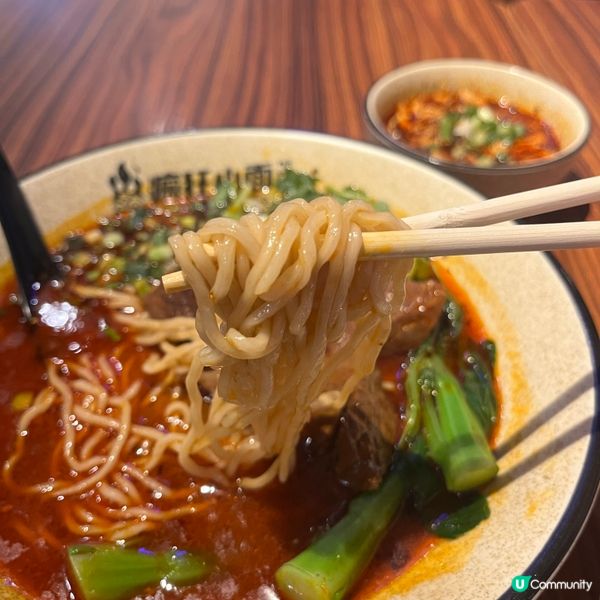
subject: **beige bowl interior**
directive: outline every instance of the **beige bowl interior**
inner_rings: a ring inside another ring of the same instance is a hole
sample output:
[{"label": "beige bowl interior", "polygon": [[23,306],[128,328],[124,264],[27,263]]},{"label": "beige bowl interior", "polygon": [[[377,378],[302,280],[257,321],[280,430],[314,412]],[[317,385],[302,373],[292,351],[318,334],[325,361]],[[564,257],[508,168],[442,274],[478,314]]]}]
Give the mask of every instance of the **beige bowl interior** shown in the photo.
[{"label": "beige bowl interior", "polygon": [[[497,341],[499,377],[503,396],[502,419],[497,441],[502,453],[498,480],[491,486],[490,501],[492,516],[481,526],[458,541],[442,543],[384,592],[381,597],[441,598],[495,598],[510,588],[512,576],[523,574],[546,546],[575,494],[582,496],[573,532],[561,526],[562,551],[569,546],[582,519],[589,509],[581,479],[592,442],[591,431],[595,405],[592,351],[585,324],[563,280],[543,254],[531,253],[455,258],[444,262],[469,294],[480,313],[491,337]],[[121,164],[145,185],[155,177],[170,174],[222,173],[227,169],[244,173],[249,167],[260,164],[277,171],[283,161],[303,170],[317,169],[322,179],[335,185],[354,184],[406,214],[481,201],[481,197],[467,187],[419,163],[369,145],[311,133],[270,130],[211,130],[139,140],[100,150],[66,162],[27,178],[23,186],[46,233],[85,210],[91,215],[98,209],[97,201],[113,196],[109,181]],[[544,565],[552,571],[559,558],[549,555]],[[0,263],[7,259],[7,251],[1,239]],[[588,486],[593,484],[598,471],[596,462]],[[529,426],[539,418],[539,428]]]}]

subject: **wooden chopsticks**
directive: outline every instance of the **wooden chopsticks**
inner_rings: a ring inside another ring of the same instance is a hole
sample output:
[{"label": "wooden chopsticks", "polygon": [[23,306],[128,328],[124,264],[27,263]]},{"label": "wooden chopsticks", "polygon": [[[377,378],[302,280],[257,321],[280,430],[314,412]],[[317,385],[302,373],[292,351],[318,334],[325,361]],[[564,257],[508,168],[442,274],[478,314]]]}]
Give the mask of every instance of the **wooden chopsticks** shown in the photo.
[{"label": "wooden chopsticks", "polygon": [[[403,220],[412,229],[386,232],[363,232],[363,259],[387,259],[391,257],[422,257],[528,251],[600,246],[600,221],[535,225],[485,227],[493,224],[584,204],[600,197],[600,176],[492,199],[482,202],[408,217]],[[188,285],[182,272],[178,271],[163,276],[162,280],[165,291],[173,293],[187,289]]]},{"label": "wooden chopsticks", "polygon": [[513,194],[453,208],[439,210],[407,217],[402,220],[412,229],[427,229],[484,226],[527,217],[581,205],[600,199],[600,176],[596,176],[579,180]]},{"label": "wooden chopsticks", "polygon": [[463,227],[451,229],[428,229],[382,232],[363,232],[363,259],[386,259],[392,257],[422,257],[531,251],[600,246],[600,221],[594,222],[586,222],[534,225],[522,225],[515,227]]}]

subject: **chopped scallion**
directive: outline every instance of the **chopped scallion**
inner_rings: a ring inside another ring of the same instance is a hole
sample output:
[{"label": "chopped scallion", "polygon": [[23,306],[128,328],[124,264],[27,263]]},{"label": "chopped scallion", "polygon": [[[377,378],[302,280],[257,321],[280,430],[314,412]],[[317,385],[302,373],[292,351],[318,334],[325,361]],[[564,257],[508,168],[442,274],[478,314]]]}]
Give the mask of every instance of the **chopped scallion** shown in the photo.
[{"label": "chopped scallion", "polygon": [[104,235],[103,242],[104,246],[109,249],[112,249],[122,244],[125,239],[123,234],[119,231],[113,230],[115,231],[110,231]]},{"label": "chopped scallion", "polygon": [[150,261],[157,262],[163,262],[172,258],[173,254],[171,247],[166,243],[164,243],[153,247],[149,249],[147,256]]},{"label": "chopped scallion", "polygon": [[114,342],[120,342],[122,338],[121,336],[114,328],[110,327],[106,327],[103,331],[104,335],[110,340]]}]

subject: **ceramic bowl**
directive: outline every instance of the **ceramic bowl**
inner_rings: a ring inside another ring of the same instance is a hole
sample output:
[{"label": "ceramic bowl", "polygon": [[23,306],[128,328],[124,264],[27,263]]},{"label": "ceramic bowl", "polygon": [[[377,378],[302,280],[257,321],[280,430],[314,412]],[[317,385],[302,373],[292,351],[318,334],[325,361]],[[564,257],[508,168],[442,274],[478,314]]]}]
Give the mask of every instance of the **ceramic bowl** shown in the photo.
[{"label": "ceramic bowl", "polygon": [[[587,516],[597,489],[600,473],[597,372],[599,340],[581,300],[546,254],[529,253],[459,257],[444,260],[456,281],[466,291],[498,349],[498,377],[503,405],[496,447],[501,472],[488,489],[491,517],[459,540],[440,542],[417,562],[374,595],[378,598],[450,598],[489,599],[510,595],[512,577],[531,574],[543,581],[550,577],[567,554]],[[24,180],[23,187],[38,220],[51,239],[68,228],[68,220],[86,210],[88,217],[107,213],[122,195],[139,191],[149,195],[168,173],[170,184],[204,172],[210,177],[225,173],[263,173],[265,177],[288,164],[299,170],[317,170],[322,179],[337,187],[353,183],[405,215],[483,201],[481,195],[430,166],[376,146],[314,133],[258,129],[254,130],[209,130],[141,139],[97,150],[51,167]],[[10,563],[0,562],[0,598],[18,596],[17,587],[2,587],[2,575],[12,580]],[[0,249],[0,264],[8,258],[4,244]],[[521,596],[527,598],[536,593],[531,589]]]},{"label": "ceramic bowl", "polygon": [[[393,150],[434,166],[475,188],[488,197],[497,196],[558,183],[568,176],[574,160],[588,139],[590,128],[590,118],[584,106],[570,91],[547,78],[518,66],[482,60],[445,59],[413,63],[387,73],[370,88],[365,102],[365,118],[369,132],[377,142]],[[491,167],[472,166],[434,159],[392,137],[388,132],[386,124],[398,101],[409,98],[420,92],[432,91],[441,88],[452,90],[465,88],[473,89],[498,98],[505,96],[510,103],[537,112],[542,119],[553,126],[560,142],[561,150],[547,158],[518,165]]]}]

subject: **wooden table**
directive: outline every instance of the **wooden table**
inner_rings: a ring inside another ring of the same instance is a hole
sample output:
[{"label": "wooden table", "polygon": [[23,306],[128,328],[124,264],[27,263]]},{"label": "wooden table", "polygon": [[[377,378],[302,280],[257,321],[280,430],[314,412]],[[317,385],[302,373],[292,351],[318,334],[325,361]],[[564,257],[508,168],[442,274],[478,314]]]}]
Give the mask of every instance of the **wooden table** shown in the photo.
[{"label": "wooden table", "polygon": [[[196,128],[223,126],[266,126],[307,129],[360,139],[365,137],[360,105],[370,84],[389,69],[418,60],[445,57],[478,57],[518,64],[540,72],[573,90],[588,107],[593,121],[593,134],[576,165],[575,176],[600,175],[600,2],[595,0],[66,0],[0,0],[0,141],[19,175],[25,175],[54,162],[97,147],[138,136]],[[600,509],[599,505],[557,578],[567,580],[593,580],[592,597],[598,597],[600,582]],[[559,260],[579,288],[596,323],[600,329],[600,249],[557,252]],[[600,205],[592,206],[589,218],[600,219]]]}]

